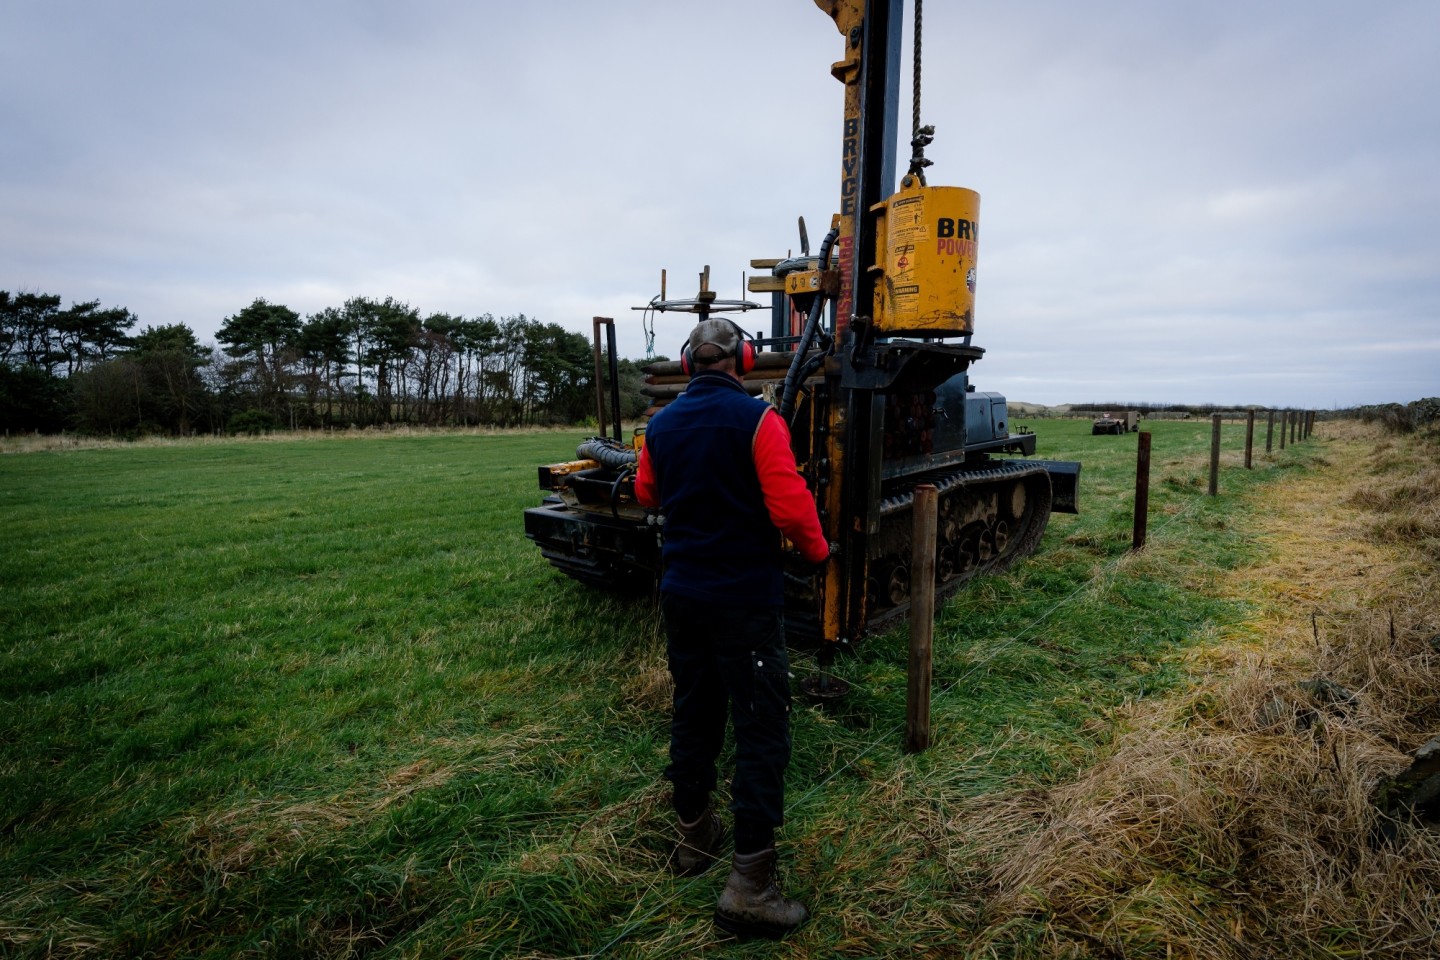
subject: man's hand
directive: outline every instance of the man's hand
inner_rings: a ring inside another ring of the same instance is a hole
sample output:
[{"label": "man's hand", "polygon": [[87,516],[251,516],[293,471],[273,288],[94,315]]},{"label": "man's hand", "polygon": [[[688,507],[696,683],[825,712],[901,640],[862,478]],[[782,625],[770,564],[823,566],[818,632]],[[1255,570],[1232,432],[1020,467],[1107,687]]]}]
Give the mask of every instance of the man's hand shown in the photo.
[{"label": "man's hand", "polygon": [[826,552],[818,557],[813,554],[807,555],[797,551],[796,555],[807,565],[814,568],[814,572],[821,572],[830,558],[836,555],[839,551],[839,545],[835,542],[828,542],[826,546]]}]

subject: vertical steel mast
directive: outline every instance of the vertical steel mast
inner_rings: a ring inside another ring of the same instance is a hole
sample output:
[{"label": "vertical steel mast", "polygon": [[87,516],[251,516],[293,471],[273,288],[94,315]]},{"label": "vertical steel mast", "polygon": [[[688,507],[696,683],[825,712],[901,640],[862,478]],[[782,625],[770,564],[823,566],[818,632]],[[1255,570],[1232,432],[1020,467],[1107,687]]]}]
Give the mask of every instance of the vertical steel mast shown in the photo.
[{"label": "vertical steel mast", "polygon": [[[859,363],[872,336],[874,277],[860,265],[874,248],[876,219],[870,210],[894,192],[903,0],[816,0],[816,4],[832,18],[844,42],[844,57],[832,65],[831,74],[845,85],[841,148],[841,209],[835,220],[840,278],[835,322],[836,358],[841,365]],[[878,501],[883,398],[873,390],[845,388],[830,406],[828,428],[833,447],[822,505],[827,534],[841,545],[842,556],[864,558],[867,538],[879,528]],[[847,642],[863,632],[865,620],[865,563],[829,564],[823,592],[822,640]],[[873,469],[859,470],[850,466],[869,462]]]}]

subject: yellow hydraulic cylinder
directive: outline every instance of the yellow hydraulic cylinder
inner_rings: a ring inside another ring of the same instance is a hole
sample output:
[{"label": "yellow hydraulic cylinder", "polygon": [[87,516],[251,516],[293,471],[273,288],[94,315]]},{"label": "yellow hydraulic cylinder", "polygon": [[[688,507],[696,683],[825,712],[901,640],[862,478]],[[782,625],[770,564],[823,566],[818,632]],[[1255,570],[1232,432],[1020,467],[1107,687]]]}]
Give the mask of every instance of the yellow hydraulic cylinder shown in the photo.
[{"label": "yellow hydraulic cylinder", "polygon": [[878,216],[875,261],[870,269],[881,274],[875,286],[874,321],[877,336],[911,334],[936,337],[969,335],[973,332],[978,238],[979,194],[966,188],[921,185],[917,177],[905,176],[901,190],[873,208]]}]

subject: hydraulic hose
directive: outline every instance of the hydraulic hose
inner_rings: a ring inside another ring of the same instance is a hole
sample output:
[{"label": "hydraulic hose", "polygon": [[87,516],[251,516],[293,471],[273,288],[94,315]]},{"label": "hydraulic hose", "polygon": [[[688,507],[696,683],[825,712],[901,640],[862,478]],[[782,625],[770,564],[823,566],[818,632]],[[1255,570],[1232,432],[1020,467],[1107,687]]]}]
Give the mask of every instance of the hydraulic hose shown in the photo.
[{"label": "hydraulic hose", "polygon": [[[814,340],[825,305],[825,296],[823,292],[817,292],[807,318],[806,324],[786,375],[779,413],[789,426],[793,417],[795,398],[802,377],[801,372],[807,354]],[[828,269],[831,250],[838,236],[838,228],[832,228],[825,236],[818,253],[818,264],[821,271]]]},{"label": "hydraulic hose", "polygon": [[609,490],[609,501],[613,518],[619,520],[619,495],[622,484],[636,472],[636,464],[630,464],[620,469]]},{"label": "hydraulic hose", "polygon": [[634,450],[611,438],[595,437],[583,441],[577,449],[577,459],[594,459],[603,466],[611,469],[620,470],[637,463],[638,455]]},{"label": "hydraulic hose", "polygon": [[619,494],[622,484],[632,477],[637,468],[638,456],[636,451],[624,445],[619,441],[609,437],[593,437],[582,442],[577,449],[577,459],[594,460],[600,463],[603,467],[617,472],[609,488],[609,500],[612,516],[619,520]]}]

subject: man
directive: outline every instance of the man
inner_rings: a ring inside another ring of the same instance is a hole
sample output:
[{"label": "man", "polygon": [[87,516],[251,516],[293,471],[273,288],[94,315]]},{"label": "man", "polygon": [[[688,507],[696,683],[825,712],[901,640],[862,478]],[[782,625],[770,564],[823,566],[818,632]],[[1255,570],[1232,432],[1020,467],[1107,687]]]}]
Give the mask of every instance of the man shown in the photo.
[{"label": "man", "polygon": [[708,868],[720,850],[726,831],[709,803],[729,710],[737,748],[731,788],[735,838],[732,870],[714,913],[717,925],[737,935],[779,938],[799,927],[809,917],[805,906],[780,894],[775,881],[775,831],[783,821],[785,771],[791,751],[789,667],[783,629],[783,533],[812,565],[822,563],[830,554],[812,498],[797,470],[786,425],[772,406],[746,393],[742,377],[753,364],[753,349],[732,321],[708,319],[695,326],[684,349],[682,362],[691,379],[685,392],[651,419],[639,459],[634,491],[644,506],[660,509],[665,519],[661,595],[670,670],[675,683],[669,764],[664,775],[670,780],[681,839],[675,861],[678,871],[692,875]]}]

